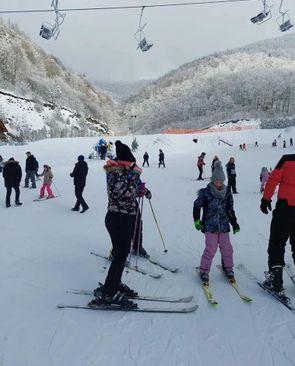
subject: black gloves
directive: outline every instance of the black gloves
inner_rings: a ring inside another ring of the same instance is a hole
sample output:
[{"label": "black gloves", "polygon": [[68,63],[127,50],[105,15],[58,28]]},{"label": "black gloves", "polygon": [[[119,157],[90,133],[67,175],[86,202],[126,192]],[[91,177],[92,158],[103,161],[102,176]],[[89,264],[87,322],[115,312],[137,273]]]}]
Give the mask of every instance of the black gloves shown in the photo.
[{"label": "black gloves", "polygon": [[145,197],[150,200],[152,197],[152,195],[151,191],[147,190],[146,194],[145,192]]},{"label": "black gloves", "polygon": [[260,210],[265,214],[268,214],[268,211],[272,211],[271,202],[271,200],[267,200],[263,198],[261,200]]}]

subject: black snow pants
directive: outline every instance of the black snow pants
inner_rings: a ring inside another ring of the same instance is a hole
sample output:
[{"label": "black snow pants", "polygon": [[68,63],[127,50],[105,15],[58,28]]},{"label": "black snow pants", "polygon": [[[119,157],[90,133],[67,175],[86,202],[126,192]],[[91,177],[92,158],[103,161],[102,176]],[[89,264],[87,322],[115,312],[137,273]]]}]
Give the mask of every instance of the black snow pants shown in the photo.
[{"label": "black snow pants", "polygon": [[204,178],[202,177],[203,171],[203,167],[202,166],[198,166],[199,171],[199,175],[198,180],[202,180]]},{"label": "black snow pants", "polygon": [[130,215],[121,213],[113,212],[108,211],[105,218],[105,224],[108,231],[110,235],[112,243],[112,256],[113,258],[105,282],[104,286],[103,291],[105,295],[113,296],[118,290],[118,287],[121,281],[122,274],[124,269],[124,265],[130,251],[131,242],[133,235],[134,231],[135,219],[136,219],[135,215]]},{"label": "black snow pants", "polygon": [[75,209],[79,209],[80,207],[80,205],[82,205],[82,209],[84,209],[88,208],[88,206],[84,199],[82,195],[85,186],[79,186],[75,185],[75,195],[77,200],[75,205],[74,207]]},{"label": "black snow pants", "polygon": [[19,202],[20,192],[19,185],[13,185],[15,186],[10,186],[6,187],[7,192],[6,195],[6,205],[10,205],[10,199],[12,191],[12,187],[15,191],[15,202],[17,203]]},{"label": "black snow pants", "polygon": [[163,159],[160,159],[159,161],[158,168],[159,166],[159,169],[162,164],[165,169],[165,163]]},{"label": "black snow pants", "polygon": [[269,257],[268,261],[269,267],[276,265],[280,265],[284,266],[285,264],[284,258],[286,242],[290,239],[291,248],[293,260],[295,264],[295,206],[288,206],[287,201],[285,200],[278,200],[275,210],[273,211],[273,215],[270,230],[270,234],[268,252]]},{"label": "black snow pants", "polygon": [[237,193],[236,186],[236,176],[229,176],[228,178],[228,182],[227,189],[230,193],[231,191],[231,189],[233,193]]},{"label": "black snow pants", "polygon": [[144,167],[145,165],[146,163],[149,168],[149,163],[148,159],[144,159],[142,167],[143,166]]}]

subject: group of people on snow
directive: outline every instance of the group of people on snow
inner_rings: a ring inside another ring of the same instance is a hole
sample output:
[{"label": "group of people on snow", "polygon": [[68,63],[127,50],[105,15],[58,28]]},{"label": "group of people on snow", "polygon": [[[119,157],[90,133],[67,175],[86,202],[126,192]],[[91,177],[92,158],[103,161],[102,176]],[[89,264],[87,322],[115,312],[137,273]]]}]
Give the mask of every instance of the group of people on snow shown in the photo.
[{"label": "group of people on snow", "polygon": [[[100,284],[94,291],[95,298],[88,305],[94,308],[102,304],[115,305],[132,308],[138,306],[130,299],[138,294],[121,281],[125,263],[130,251],[144,256],[148,255],[142,245],[142,237],[143,223],[140,203],[144,197],[150,200],[153,195],[141,179],[142,169],[136,164],[136,160],[129,147],[119,140],[115,142],[116,158],[107,160],[104,169],[106,174],[108,205],[105,221],[106,227],[112,241],[111,262],[104,284]],[[202,282],[208,282],[212,261],[219,246],[221,254],[223,271],[229,279],[234,281],[234,271],[233,250],[229,234],[232,226],[234,236],[241,230],[235,213],[233,194],[238,193],[236,189],[236,175],[235,160],[232,156],[226,165],[228,184],[224,184],[226,178],[219,157],[215,156],[211,165],[211,176],[209,184],[204,188],[200,189],[193,205],[193,219],[195,229],[205,234],[205,248],[201,258],[199,273]],[[264,167],[260,174],[262,198],[260,208],[265,215],[272,210],[272,196],[279,185],[278,200],[273,215],[270,232],[268,251],[268,271],[263,285],[281,296],[285,296],[283,288],[283,274],[285,245],[289,238],[295,263],[295,154],[284,155],[271,173]],[[32,188],[36,188],[35,176],[44,176],[39,198],[43,198],[47,189],[48,198],[54,196],[51,187],[53,176],[51,169],[48,165],[44,165],[43,173],[39,175],[35,157],[27,151],[25,187],[29,187],[29,183],[31,179]],[[82,214],[90,208],[82,197],[86,182],[88,167],[83,155],[79,155],[78,160],[70,176],[74,179],[76,203],[72,210],[77,212],[82,205]],[[11,158],[4,164],[3,174],[7,191],[6,206],[10,208],[10,195],[13,187],[16,194],[15,200],[16,205],[21,205],[19,198],[20,192],[19,188],[22,176],[21,168],[18,162]],[[202,176],[206,155],[204,151],[198,158],[199,180],[205,180]],[[159,150],[159,166],[165,166],[163,150]],[[144,162],[148,164],[148,154],[144,153]]]},{"label": "group of people on snow", "polygon": [[[164,153],[160,148],[159,151],[159,160],[158,167],[160,168],[162,165],[164,169],[165,167],[165,158]],[[143,156],[143,162],[142,166],[144,167],[146,164],[149,168],[149,155],[146,151]]]},{"label": "group of people on snow", "polygon": [[[25,171],[26,175],[24,188],[36,189],[36,178],[43,177],[43,183],[40,189],[39,200],[47,198],[47,199],[55,198],[53,191],[52,192],[53,174],[51,168],[48,164],[43,165],[43,170],[41,174],[38,174],[39,165],[34,155],[27,151],[26,156]],[[3,168],[2,172],[6,189],[6,206],[7,208],[11,207],[11,198],[12,188],[15,192],[15,206],[21,206],[23,202],[20,202],[20,185],[22,177],[22,170],[18,160],[17,162],[12,156],[7,162],[3,162]],[[75,193],[77,201],[72,211],[79,211],[80,206],[82,206],[81,214],[89,209],[82,195],[86,182],[86,177],[88,172],[88,168],[87,164],[84,160],[84,156],[80,155],[73,171],[70,176],[74,178]],[[45,192],[47,192],[47,197],[45,196]],[[31,181],[31,186],[29,185]]]}]

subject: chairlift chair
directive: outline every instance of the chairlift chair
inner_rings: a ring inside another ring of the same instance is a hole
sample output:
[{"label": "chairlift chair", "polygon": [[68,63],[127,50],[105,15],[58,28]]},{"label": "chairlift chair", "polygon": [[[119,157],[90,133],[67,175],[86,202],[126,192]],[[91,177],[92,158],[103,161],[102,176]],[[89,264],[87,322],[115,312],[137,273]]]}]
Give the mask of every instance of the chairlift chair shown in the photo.
[{"label": "chairlift chair", "polygon": [[281,0],[280,6],[279,9],[280,16],[277,18],[277,22],[279,26],[279,28],[281,32],[285,32],[289,30],[294,26],[291,22],[291,20],[289,14],[288,15],[289,10],[283,11],[282,10],[283,0]]},{"label": "chairlift chair", "polygon": [[148,42],[146,38],[145,34],[143,30],[147,24],[146,22],[143,26],[142,23],[141,25],[143,12],[145,7],[143,5],[141,12],[139,21],[138,28],[134,35],[136,40],[137,40],[138,45],[137,49],[141,49],[142,52],[147,52],[153,45],[153,43]]},{"label": "chairlift chair", "polygon": [[285,13],[278,17],[277,20],[279,27],[279,28],[281,32],[285,32],[289,30],[294,26],[291,22],[291,20],[289,15],[286,11]]},{"label": "chairlift chair", "polygon": [[271,7],[273,6],[268,5],[266,2],[266,0],[262,0],[263,7],[263,11],[258,14],[257,16],[251,18],[251,22],[254,24],[260,25],[264,23],[272,18]]},{"label": "chairlift chair", "polygon": [[52,0],[51,7],[55,8],[54,9],[55,15],[55,24],[53,25],[49,23],[45,22],[42,24],[39,33],[39,35],[43,38],[48,40],[52,38],[57,39],[60,33],[60,28],[59,30],[60,25],[64,22],[64,19],[66,15],[65,13],[61,13],[58,9],[58,0]]}]

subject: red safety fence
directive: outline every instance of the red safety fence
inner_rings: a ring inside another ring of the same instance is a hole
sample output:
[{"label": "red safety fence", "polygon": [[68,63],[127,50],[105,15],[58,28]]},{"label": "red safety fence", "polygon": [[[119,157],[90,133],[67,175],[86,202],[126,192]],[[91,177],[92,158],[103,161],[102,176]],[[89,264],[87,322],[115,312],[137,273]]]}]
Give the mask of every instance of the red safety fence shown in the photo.
[{"label": "red safety fence", "polygon": [[191,133],[198,134],[208,133],[219,132],[242,131],[256,129],[259,127],[256,125],[244,125],[246,126],[241,126],[221,127],[214,127],[206,129],[177,129],[169,128],[164,130],[163,133],[166,134],[193,134]]}]

